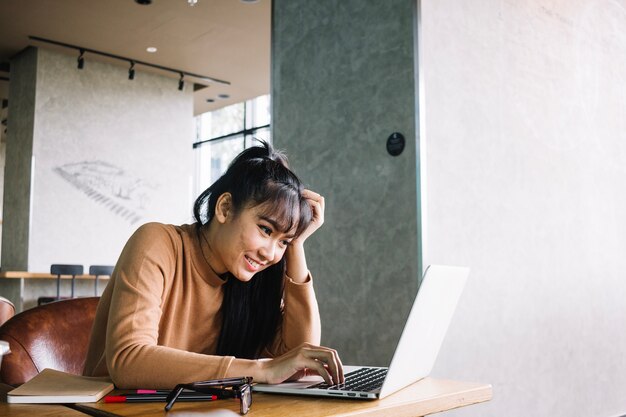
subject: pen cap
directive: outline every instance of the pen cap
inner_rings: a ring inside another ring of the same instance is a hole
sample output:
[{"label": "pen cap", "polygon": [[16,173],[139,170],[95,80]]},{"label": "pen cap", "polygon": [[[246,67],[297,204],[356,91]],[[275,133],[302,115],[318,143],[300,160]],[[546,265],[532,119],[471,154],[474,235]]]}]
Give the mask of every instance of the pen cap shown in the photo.
[{"label": "pen cap", "polygon": [[104,400],[105,403],[122,403],[126,402],[126,397],[124,396],[120,396],[112,395],[110,396],[106,396]]}]

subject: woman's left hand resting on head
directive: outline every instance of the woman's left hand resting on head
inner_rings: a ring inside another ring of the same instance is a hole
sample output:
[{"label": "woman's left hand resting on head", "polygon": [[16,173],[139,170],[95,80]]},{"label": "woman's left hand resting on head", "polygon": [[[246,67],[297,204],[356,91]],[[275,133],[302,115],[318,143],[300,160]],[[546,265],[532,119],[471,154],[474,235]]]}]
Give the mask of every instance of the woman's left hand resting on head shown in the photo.
[{"label": "woman's left hand resting on head", "polygon": [[306,281],[308,277],[308,270],[304,248],[304,243],[315,231],[321,227],[324,222],[325,201],[323,196],[310,190],[305,189],[302,194],[310,205],[312,213],[312,219],[307,229],[302,232],[300,236],[290,242],[285,255],[286,256],[287,274],[294,282],[301,283]]}]

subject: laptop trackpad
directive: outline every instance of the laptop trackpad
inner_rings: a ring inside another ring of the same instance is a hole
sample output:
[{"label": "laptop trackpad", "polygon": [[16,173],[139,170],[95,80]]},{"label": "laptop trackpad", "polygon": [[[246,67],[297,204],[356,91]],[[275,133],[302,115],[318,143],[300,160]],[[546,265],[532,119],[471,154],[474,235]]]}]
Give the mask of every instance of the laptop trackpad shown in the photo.
[{"label": "laptop trackpad", "polygon": [[290,388],[305,388],[319,383],[324,381],[322,377],[315,375],[307,376],[300,379],[296,381],[290,382],[284,382],[280,384],[281,387]]},{"label": "laptop trackpad", "polygon": [[[322,377],[318,375],[311,375],[302,378],[296,381],[290,382],[284,382],[280,384],[279,383],[280,387],[291,388],[306,388],[310,386],[318,384],[324,381]],[[362,368],[361,366],[343,366],[344,375],[352,371]]]}]

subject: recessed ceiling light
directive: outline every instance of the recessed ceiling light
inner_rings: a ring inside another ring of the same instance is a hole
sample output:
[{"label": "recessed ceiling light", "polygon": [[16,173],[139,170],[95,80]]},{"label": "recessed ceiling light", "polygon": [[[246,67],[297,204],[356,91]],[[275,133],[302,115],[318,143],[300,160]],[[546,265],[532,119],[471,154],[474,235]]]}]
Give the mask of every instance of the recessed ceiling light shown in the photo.
[{"label": "recessed ceiling light", "polygon": [[213,103],[215,100],[211,98],[205,100],[207,101],[205,102],[209,103]]},{"label": "recessed ceiling light", "polygon": [[217,96],[221,99],[227,99],[231,97],[227,94],[220,94]]},{"label": "recessed ceiling light", "polygon": [[259,0],[240,0],[242,3],[247,4],[251,4],[259,2]]},{"label": "recessed ceiling light", "polygon": [[157,48],[155,47],[148,47],[147,46],[146,51],[150,53],[155,53],[157,52]]}]

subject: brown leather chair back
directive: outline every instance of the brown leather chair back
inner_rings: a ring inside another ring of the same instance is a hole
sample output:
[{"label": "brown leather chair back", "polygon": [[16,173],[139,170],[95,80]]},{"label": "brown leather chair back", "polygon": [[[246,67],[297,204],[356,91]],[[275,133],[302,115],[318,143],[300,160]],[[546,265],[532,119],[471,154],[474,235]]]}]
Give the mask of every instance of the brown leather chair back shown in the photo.
[{"label": "brown leather chair back", "polygon": [[30,309],[16,315],[0,327],[0,339],[9,342],[11,353],[4,356],[0,368],[0,381],[13,386],[19,385],[27,381],[46,368],[50,368],[78,375],[82,374],[87,352],[90,335],[99,298],[95,297],[64,300],[55,302]]},{"label": "brown leather chair back", "polygon": [[15,315],[15,307],[13,303],[9,300],[5,298],[0,296],[0,326],[8,320]]}]

